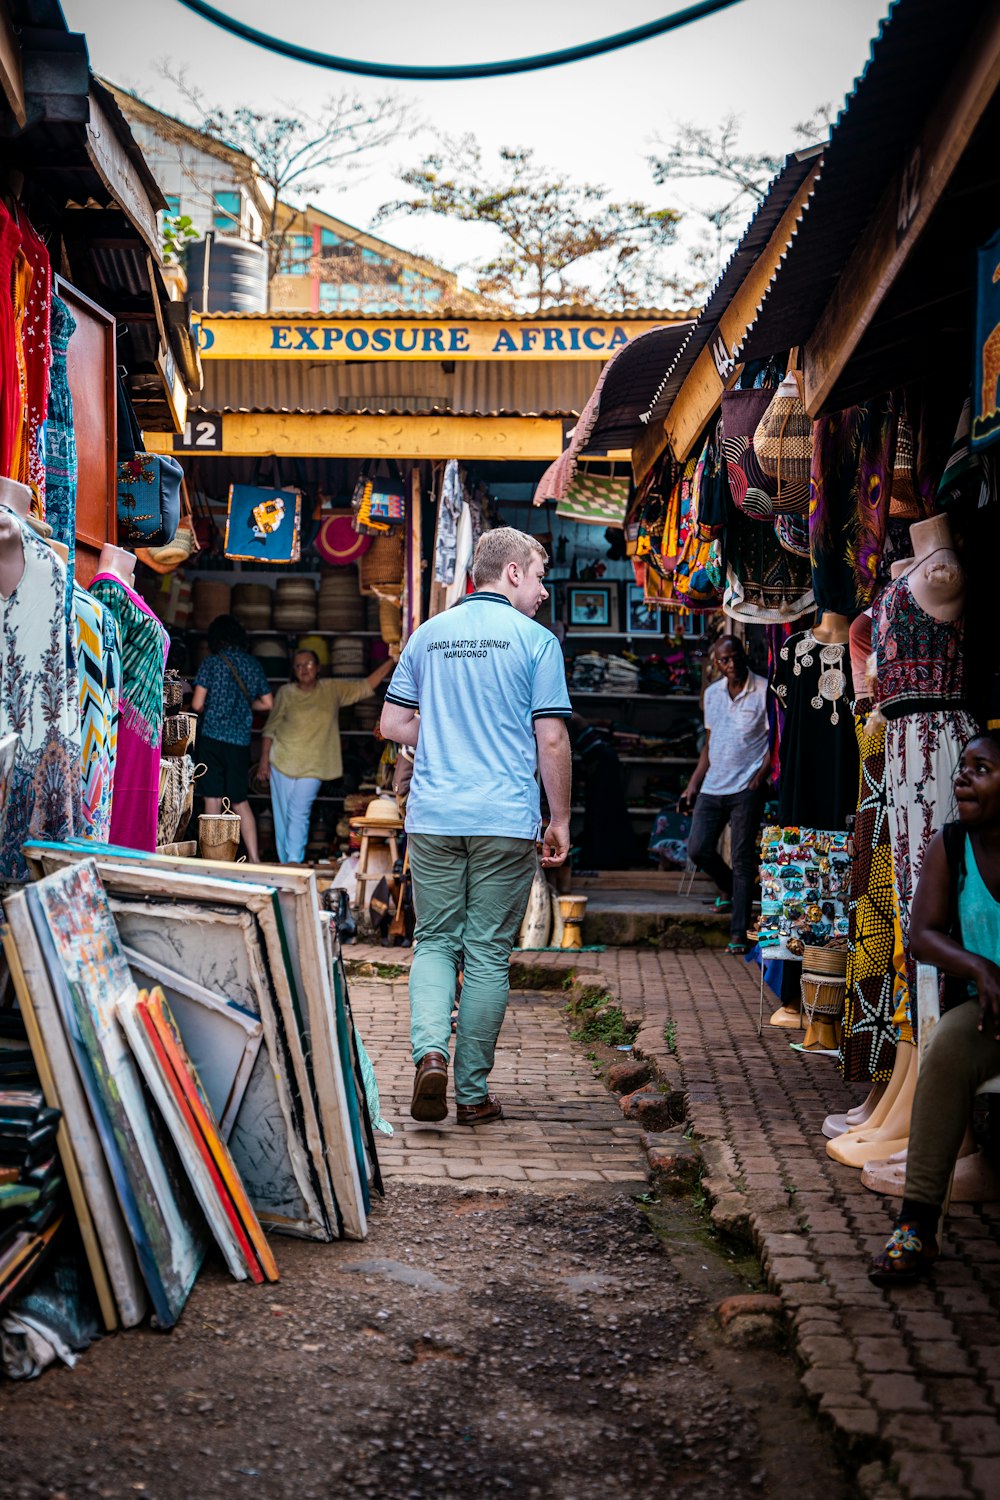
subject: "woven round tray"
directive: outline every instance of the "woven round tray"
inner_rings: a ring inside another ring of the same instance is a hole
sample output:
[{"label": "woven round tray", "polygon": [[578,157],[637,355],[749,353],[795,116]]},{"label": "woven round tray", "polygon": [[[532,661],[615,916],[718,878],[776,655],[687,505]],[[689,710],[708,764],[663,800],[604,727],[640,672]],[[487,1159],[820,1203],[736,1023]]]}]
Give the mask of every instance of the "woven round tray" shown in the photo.
[{"label": "woven round tray", "polygon": [[802,957],[803,973],[844,978],[847,972],[848,953],[846,949],[837,949],[829,947],[818,947],[806,945]]}]

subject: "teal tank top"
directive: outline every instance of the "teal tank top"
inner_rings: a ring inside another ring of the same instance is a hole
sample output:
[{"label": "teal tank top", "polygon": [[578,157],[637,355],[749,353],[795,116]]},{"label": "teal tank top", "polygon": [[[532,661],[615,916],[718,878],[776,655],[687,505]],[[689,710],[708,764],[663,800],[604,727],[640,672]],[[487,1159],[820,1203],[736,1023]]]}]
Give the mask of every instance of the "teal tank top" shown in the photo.
[{"label": "teal tank top", "polygon": [[[965,849],[966,875],[959,894],[959,912],[963,945],[967,951],[986,958],[995,963],[1000,963],[1000,903],[992,896],[981,875],[970,838],[966,834]],[[976,986],[970,981],[968,987],[970,996],[976,996]]]}]

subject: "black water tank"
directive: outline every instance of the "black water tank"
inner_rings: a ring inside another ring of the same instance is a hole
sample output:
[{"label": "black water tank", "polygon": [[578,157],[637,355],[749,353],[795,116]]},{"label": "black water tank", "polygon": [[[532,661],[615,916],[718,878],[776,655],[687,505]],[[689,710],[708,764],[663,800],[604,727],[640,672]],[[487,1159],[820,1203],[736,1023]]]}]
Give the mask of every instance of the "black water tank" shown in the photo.
[{"label": "black water tank", "polygon": [[[189,286],[188,295],[193,308],[200,311],[258,313],[267,312],[268,288],[268,255],[265,246],[232,236],[210,234],[186,248],[186,261]],[[207,302],[204,296],[207,258]]]}]

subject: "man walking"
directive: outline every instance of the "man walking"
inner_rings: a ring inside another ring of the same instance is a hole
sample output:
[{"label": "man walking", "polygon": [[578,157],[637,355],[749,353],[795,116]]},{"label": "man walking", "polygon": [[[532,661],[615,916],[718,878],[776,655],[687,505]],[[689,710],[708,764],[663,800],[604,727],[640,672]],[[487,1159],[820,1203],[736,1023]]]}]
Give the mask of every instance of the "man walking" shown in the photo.
[{"label": "man walking", "polygon": [[[756,880],[756,839],[765,800],[770,764],[766,681],[750,671],[741,641],[726,635],[715,644],[714,659],[722,677],[706,689],[704,702],[705,740],[697,765],[679,802],[682,811],[695,802],[687,853],[694,864],[711,878],[722,894],[719,909],[731,908],[730,953],[744,955],[750,948],[747,935]],[[727,823],[731,825],[731,868],[718,853],[717,843]]]},{"label": "man walking", "polygon": [[475,1126],[502,1117],[502,1104],[487,1088],[508,997],[510,959],[534,875],[540,815],[536,765],[550,806],[541,864],[554,867],[565,861],[569,846],[571,759],[566,723],[572,714],[558,639],[532,618],[547,596],[543,578],[547,555],[536,539],[507,526],[483,533],[473,560],[474,593],[417,629],[405,647],[387,693],[380,728],[387,739],[416,747],[406,820],[416,916],[415,950],[410,973],[411,1042],[416,1071],[411,1108],[413,1118],[434,1123],[447,1117],[448,1049],[458,969],[465,970],[454,1051],[457,1123]]}]

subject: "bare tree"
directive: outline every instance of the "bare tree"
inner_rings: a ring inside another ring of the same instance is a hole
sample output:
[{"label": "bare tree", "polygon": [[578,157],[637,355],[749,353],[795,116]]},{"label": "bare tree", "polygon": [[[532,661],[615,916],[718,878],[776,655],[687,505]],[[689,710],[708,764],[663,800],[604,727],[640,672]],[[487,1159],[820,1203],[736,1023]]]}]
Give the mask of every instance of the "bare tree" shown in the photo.
[{"label": "bare tree", "polygon": [[[685,213],[702,222],[702,234],[689,248],[690,267],[695,283],[709,283],[716,278],[745,224],[766,196],[769,185],[784,163],[784,156],[745,150],[741,145],[741,116],[730,112],[714,127],[702,127],[689,122],[679,122],[671,142],[653,141],[662,152],[648,157],[655,184],[662,186],[686,181],[719,189],[712,202],[685,204]],[[824,142],[829,135],[831,104],[820,105],[813,115],[793,127],[792,137],[798,147]]]},{"label": "bare tree", "polygon": [[[537,310],[570,300],[590,300],[606,305],[621,305],[656,288],[656,301],[662,302],[666,283],[656,274],[656,251],[674,241],[678,216],[673,209],[653,209],[641,202],[612,200],[605,187],[574,181],[535,162],[533,150],[522,147],[501,148],[497,167],[489,169],[475,136],[443,137],[440,149],[401,176],[415,196],[382,205],[376,223],[401,213],[436,216],[493,227],[502,242],[496,254],[472,267],[478,294],[509,310],[527,306]],[[570,274],[589,269],[590,279],[585,286]]]},{"label": "bare tree", "polygon": [[411,122],[411,106],[391,94],[371,101],[349,93],[331,96],[315,114],[297,106],[284,106],[280,112],[269,113],[244,106],[229,111],[208,104],[203,91],[190,83],[184,69],[174,69],[167,59],[158,64],[160,75],[177,89],[196,117],[193,126],[224,145],[239,150],[256,166],[258,179],[267,187],[270,205],[264,233],[269,255],[269,280],[279,271],[295,218],[287,209],[288,195],[304,196],[343,182],[345,175],[365,170],[372,154],[392,143]]}]

